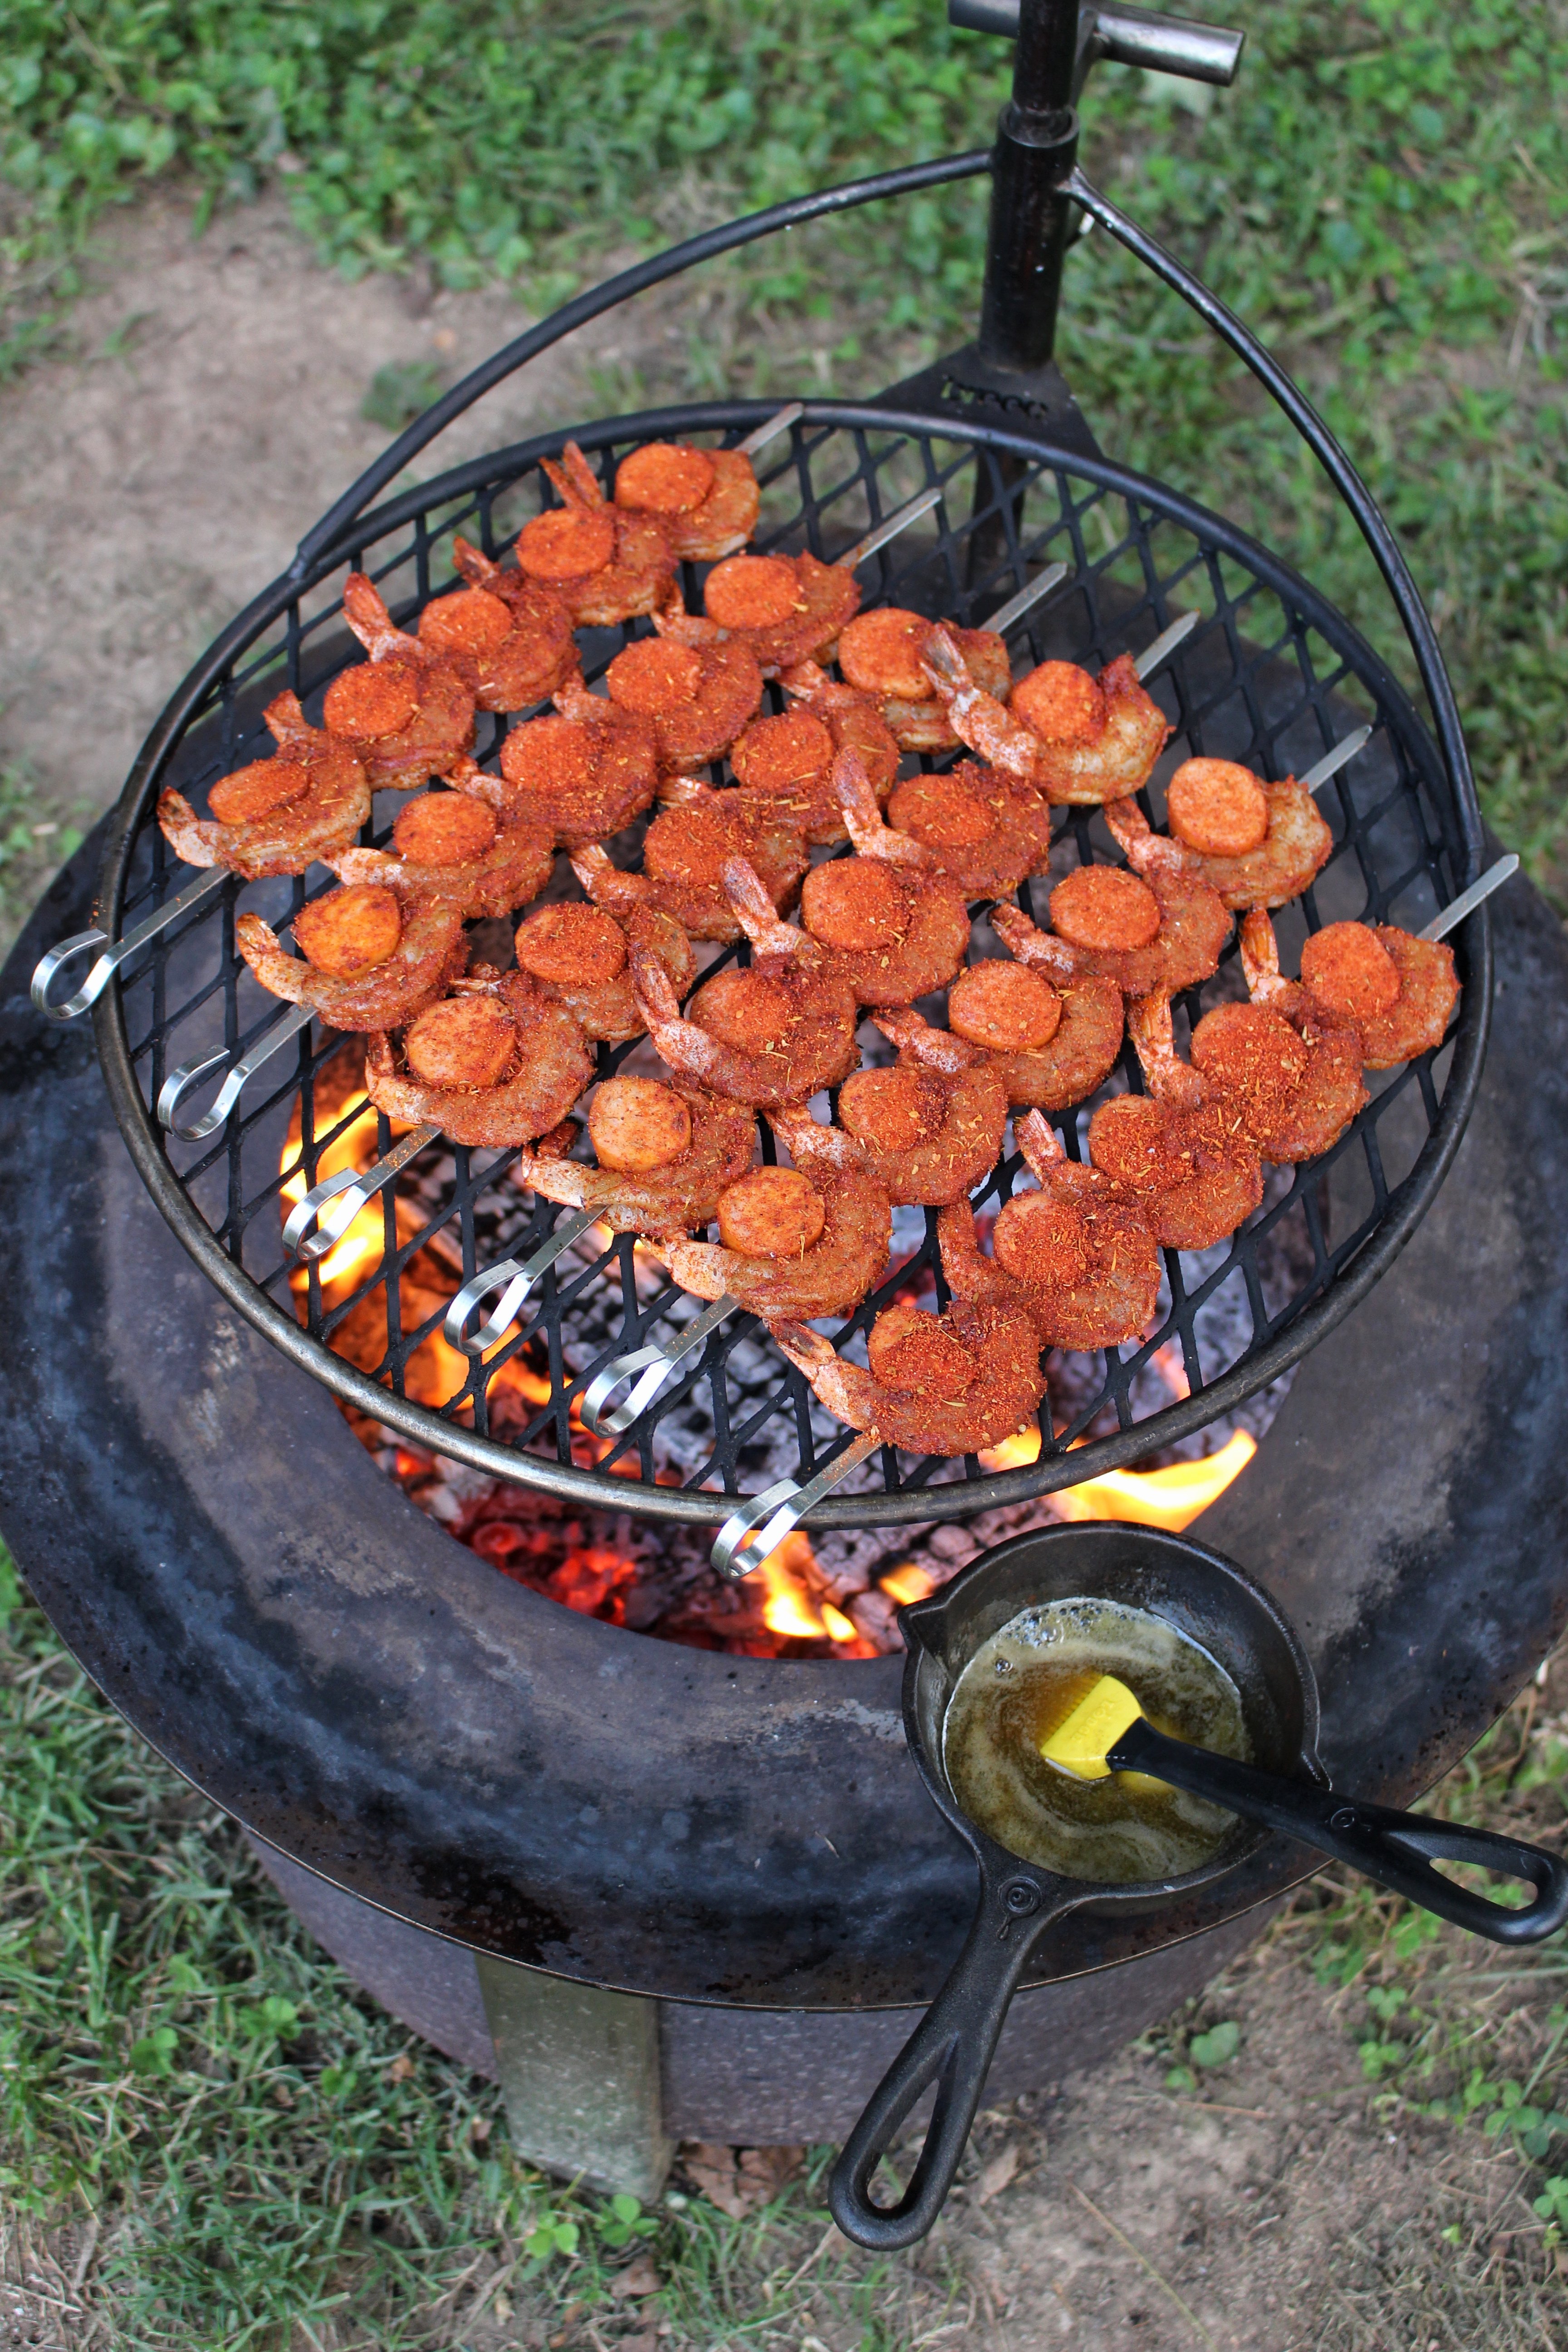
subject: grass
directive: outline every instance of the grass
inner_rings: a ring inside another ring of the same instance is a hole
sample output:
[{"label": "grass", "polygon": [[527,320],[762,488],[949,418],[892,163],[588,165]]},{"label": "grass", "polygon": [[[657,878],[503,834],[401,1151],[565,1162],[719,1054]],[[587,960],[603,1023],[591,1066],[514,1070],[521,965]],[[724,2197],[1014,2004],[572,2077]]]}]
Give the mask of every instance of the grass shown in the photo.
[{"label": "grass", "polygon": [[[639,2309],[640,2329],[667,2326],[672,2352],[832,2342],[834,2352],[898,2352],[955,2320],[973,2295],[951,2239],[889,2264],[831,2239],[822,2196],[829,2149],[812,2150],[805,2175],[742,2222],[676,2187],[652,2212],[551,2183],[510,2155],[495,2090],[435,2053],[353,1990],[286,1912],[232,1826],[153,1759],[71,1666],[0,1555],[0,2277],[33,2294],[40,2344],[81,2352],[510,2352],[552,2344],[603,2349],[626,2321],[615,2282],[629,2264],[651,2258],[661,2286]],[[1359,2053],[1370,2109],[1392,2129],[1406,2111],[1520,2168],[1536,2217],[1519,2248],[1531,2294],[1568,2234],[1568,1968],[1557,1947],[1516,1955],[1473,1944],[1373,1887],[1318,1881],[1271,1931],[1277,1948],[1314,1972]],[[1568,1727],[1533,1686],[1435,1796],[1436,1811],[1551,1840],[1568,1818]],[[1221,2014],[1201,2031],[1179,2019],[1157,2038],[1168,2086],[1220,2097],[1237,2029]],[[1463,2207],[1441,2233],[1476,2321],[1498,2253],[1495,2225]]]}]

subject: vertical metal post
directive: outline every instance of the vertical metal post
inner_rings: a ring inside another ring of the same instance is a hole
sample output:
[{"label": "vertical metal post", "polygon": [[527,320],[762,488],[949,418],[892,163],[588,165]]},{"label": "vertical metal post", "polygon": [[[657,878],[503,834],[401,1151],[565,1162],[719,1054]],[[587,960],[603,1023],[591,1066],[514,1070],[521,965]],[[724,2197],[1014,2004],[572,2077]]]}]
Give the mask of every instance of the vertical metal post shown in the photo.
[{"label": "vertical metal post", "polygon": [[1021,0],[1012,99],[998,121],[986,261],[977,353],[983,365],[1004,372],[1024,373],[1044,367],[1052,354],[1071,205],[1059,190],[1076,161],[1077,119],[1071,104],[1079,37],[1079,0]]},{"label": "vertical metal post", "polygon": [[502,1959],[474,1956],[514,2149],[524,2160],[605,2192],[625,2191],[649,2202],[661,2189],[674,2150],[662,2122],[658,2002],[652,1999],[559,1979]]}]

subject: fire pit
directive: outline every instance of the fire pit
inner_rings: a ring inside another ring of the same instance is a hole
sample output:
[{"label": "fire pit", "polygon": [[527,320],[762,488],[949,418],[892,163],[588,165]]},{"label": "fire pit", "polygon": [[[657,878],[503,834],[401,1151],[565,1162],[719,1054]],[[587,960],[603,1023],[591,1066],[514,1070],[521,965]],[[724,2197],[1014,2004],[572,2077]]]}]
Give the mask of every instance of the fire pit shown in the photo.
[{"label": "fire pit", "polygon": [[[373,1129],[341,1042],[262,1001],[233,948],[236,898],[279,921],[304,903],[304,885],[183,884],[151,814],[161,785],[195,792],[253,754],[262,706],[287,682],[314,709],[351,649],[337,618],[343,573],[371,569],[400,619],[425,604],[455,529],[494,549],[533,509],[555,434],[371,504],[452,414],[585,317],[680,267],[803,217],[986,169],[986,154],[921,166],[716,231],[568,308],[450,394],[353,489],[178,689],[99,841],[95,1043],[28,1008],[27,975],[89,912],[89,851],[57,883],[6,973],[4,1297],[17,1422],[2,1487],[6,1535],[67,1642],[149,1739],[260,1838],[285,1892],[360,1977],[446,2047],[555,2085],[513,2105],[524,2150],[617,2185],[657,2179],[666,2131],[751,2143],[839,2130],[948,1967],[969,1906],[966,1859],[907,1770],[899,1727],[892,1605],[1037,1514],[1121,1506],[1120,1481],[1183,1462],[1220,1493],[1203,1531],[1268,1584],[1302,1628],[1325,1692],[1325,1759],[1370,1792],[1403,1800],[1447,1766],[1506,1703],[1560,1622],[1564,1409],[1553,1370],[1563,1304],[1559,1029],[1568,1024],[1560,927],[1520,882],[1501,897],[1500,1033],[1482,1073],[1494,979],[1489,908],[1454,931],[1464,992],[1447,1044],[1391,1076],[1326,1160],[1279,1175],[1258,1216],[1204,1262],[1169,1252],[1158,1328],[1136,1345],[1054,1363],[1037,1434],[955,1464],[881,1451],[812,1508],[762,1593],[721,1586],[705,1565],[715,1521],[780,1478],[809,1484],[849,1454],[842,1432],[741,1313],[716,1328],[622,1433],[595,1436],[583,1400],[616,1356],[676,1331],[684,1306],[630,1238],[559,1255],[493,1347],[463,1349],[454,1294],[541,1250],[559,1213],[510,1182],[512,1159]],[[604,463],[655,438],[766,439],[760,546],[806,544],[826,562],[869,536],[865,597],[977,623],[1020,605],[1033,658],[1165,654],[1151,677],[1184,747],[1283,773],[1319,767],[1336,853],[1301,907],[1307,925],[1363,915],[1420,928],[1475,880],[1484,843],[1436,642],[1384,524],[1300,394],[1207,295],[1074,172],[1067,96],[1089,57],[1167,35],[1100,10],[1079,53],[1076,6],[1030,5],[995,159],[995,213],[981,342],[872,404],[717,404],[586,425],[574,437]],[[1078,205],[1193,300],[1285,404],[1336,479],[1384,568],[1431,707],[1436,741],[1385,666],[1308,583],[1226,521],[1101,458],[1049,359],[1057,273]],[[1016,2084],[1088,2060],[1203,1979],[1310,1862],[1277,1841],[1235,1881],[1154,1920],[1068,1921],[1043,1943],[1003,2053]],[[852,1328],[896,1293],[944,1299],[931,1218],[915,1213],[895,1267]],[[342,1230],[303,1262],[280,1238],[310,1193]],[[1079,812],[1058,845],[1075,862],[1105,854]],[[584,638],[590,678],[625,642],[620,629]],[[994,1210],[1019,1175],[1005,1157],[976,1206]],[[1227,965],[1203,1001],[1240,992]]]}]

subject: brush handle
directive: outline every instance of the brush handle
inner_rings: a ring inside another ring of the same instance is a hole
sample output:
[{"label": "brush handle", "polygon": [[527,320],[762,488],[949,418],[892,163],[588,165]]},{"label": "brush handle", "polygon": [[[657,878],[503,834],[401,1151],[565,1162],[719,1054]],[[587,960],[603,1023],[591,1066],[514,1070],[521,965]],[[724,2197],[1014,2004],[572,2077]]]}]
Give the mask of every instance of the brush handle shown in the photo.
[{"label": "brush handle", "polygon": [[[1064,1889],[1062,1881],[1021,1868],[998,1885],[983,1871],[982,1902],[965,1946],[943,1987],[880,2083],[845,2144],[829,2182],[829,2207],[841,2232],[858,2244],[882,2252],[909,2246],[930,2231],[948,2194],[963,2152],[1009,2004],[1042,1928],[1093,1895],[1093,1888]],[[869,2188],[877,2165],[918,2101],[934,2084],[936,2105],[912,2175],[900,2200],[889,2208],[872,2203]]]},{"label": "brush handle", "polygon": [[[1222,1805],[1231,1811],[1309,1843],[1456,1925],[1503,1945],[1532,1943],[1551,1935],[1568,1919],[1568,1862],[1506,1835],[1433,1821],[1282,1778],[1164,1736],[1141,1718],[1106,1753],[1112,1769],[1140,1771]],[[1432,1867],[1436,1860],[1466,1863],[1533,1885],[1536,1899],[1522,1909],[1510,1909],[1464,1888]]]}]

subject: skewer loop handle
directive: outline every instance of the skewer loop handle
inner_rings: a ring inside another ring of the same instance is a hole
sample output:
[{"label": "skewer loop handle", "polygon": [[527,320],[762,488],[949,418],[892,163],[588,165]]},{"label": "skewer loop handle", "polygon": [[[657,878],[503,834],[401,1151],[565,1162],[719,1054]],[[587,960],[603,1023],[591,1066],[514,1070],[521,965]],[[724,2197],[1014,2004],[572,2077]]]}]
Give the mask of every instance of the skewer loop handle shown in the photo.
[{"label": "skewer loop handle", "polygon": [[[30,991],[35,1008],[47,1018],[60,1022],[73,1020],[90,1008],[121,963],[134,951],[224,885],[228,877],[226,868],[216,867],[201,872],[156,911],[111,945],[104,930],[94,927],[69,937],[42,957],[32,976]],[[48,990],[61,968],[94,949],[102,949],[79,988],[59,1006],[50,1003]]]},{"label": "skewer loop handle", "polygon": [[303,1196],[288,1219],[283,1233],[284,1248],[308,1264],[325,1255],[346,1232],[360,1211],[375,1193],[395,1179],[415,1155],[440,1135],[440,1128],[426,1122],[415,1129],[381,1160],[364,1171],[345,1170],[321,1181]]},{"label": "skewer loop handle", "polygon": [[171,1073],[158,1097],[157,1115],[161,1124],[182,1140],[198,1142],[221,1129],[233,1110],[244,1087],[255,1071],[292,1038],[310,1026],[314,1015],[311,1008],[300,1005],[266,1031],[258,1044],[230,1068],[208,1110],[188,1124],[182,1124],[179,1114],[184,1097],[205,1078],[222,1066],[227,1058],[227,1048],[185,1063]]},{"label": "skewer loop handle", "polygon": [[737,1581],[760,1570],[769,1554],[799,1523],[808,1510],[881,1444],[881,1436],[875,1430],[858,1433],[847,1447],[804,1486],[786,1478],[753,1497],[746,1498],[721,1528],[710,1553],[712,1565],[722,1577]]},{"label": "skewer loop handle", "polygon": [[[656,1397],[678,1365],[706,1341],[710,1333],[741,1306],[739,1300],[727,1295],[715,1301],[663,1346],[648,1345],[616,1358],[597,1375],[583,1397],[582,1417],[586,1427],[597,1436],[617,1437],[625,1433]],[[635,1383],[624,1402],[611,1412],[606,1410],[612,1394],[628,1381]]]},{"label": "skewer loop handle", "polygon": [[[472,1276],[454,1297],[442,1328],[447,1345],[480,1358],[502,1339],[540,1277],[601,1215],[595,1209],[578,1209],[525,1261],[510,1258]],[[500,1288],[502,1294],[493,1312],[471,1333],[465,1329],[469,1317],[485,1298]]]}]

